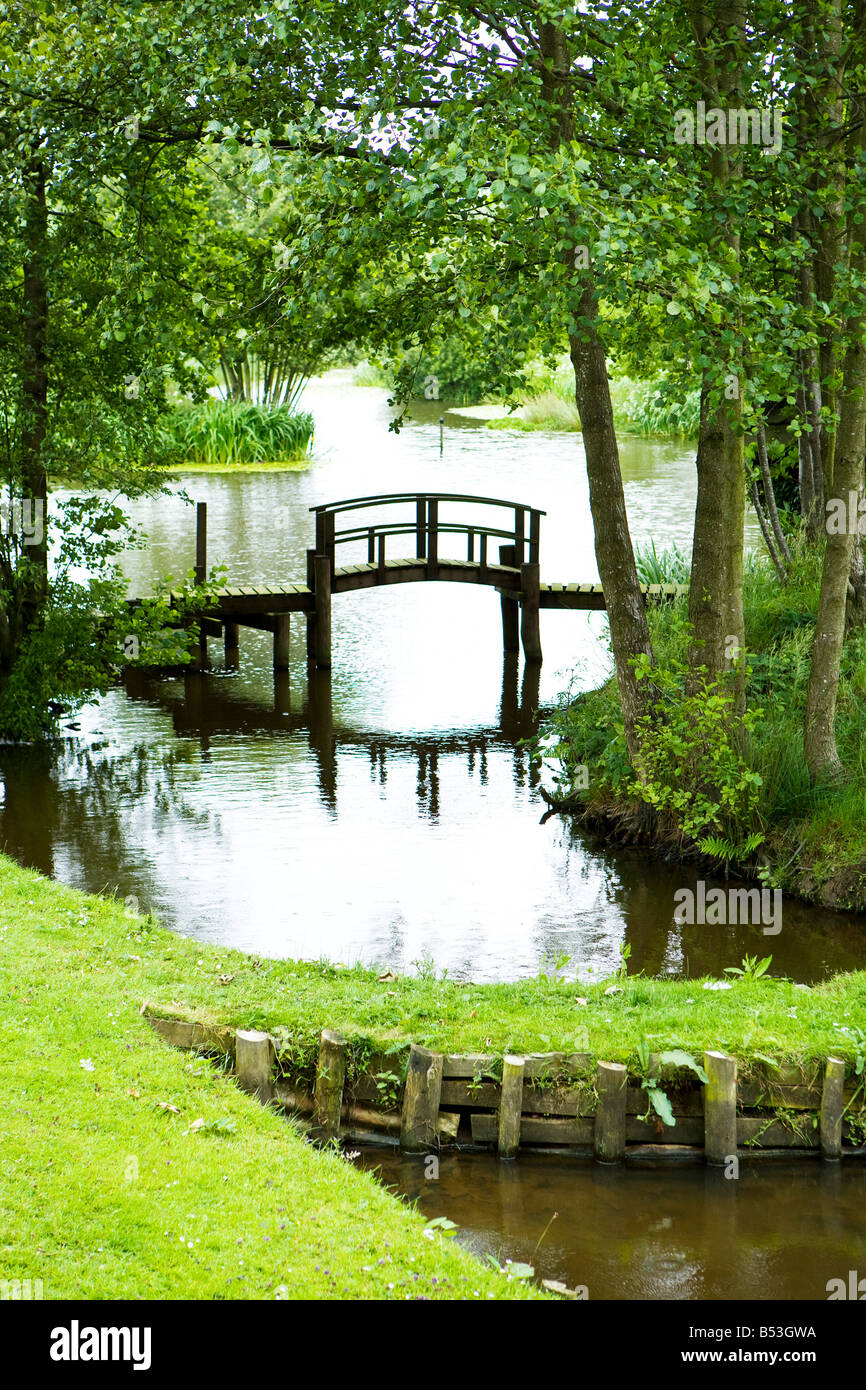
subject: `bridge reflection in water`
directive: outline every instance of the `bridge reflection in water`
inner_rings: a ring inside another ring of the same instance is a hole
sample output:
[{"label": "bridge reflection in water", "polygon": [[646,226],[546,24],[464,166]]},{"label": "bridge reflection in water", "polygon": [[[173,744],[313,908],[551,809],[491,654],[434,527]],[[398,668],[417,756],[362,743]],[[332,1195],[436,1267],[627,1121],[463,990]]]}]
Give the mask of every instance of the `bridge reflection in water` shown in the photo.
[{"label": "bridge reflection in water", "polygon": [[540,774],[519,742],[532,736],[538,728],[540,664],[526,662],[521,675],[518,655],[507,651],[503,657],[501,698],[497,724],[485,727],[426,734],[367,732],[335,723],[331,671],[308,665],[306,698],[300,712],[291,711],[289,672],[274,671],[272,707],[249,696],[235,696],[224,682],[191,668],[183,677],[183,694],[178,692],[177,683],[158,679],[144,671],[129,667],[124,682],[131,699],[152,702],[171,714],[175,734],[198,739],[205,760],[214,736],[263,732],[290,733],[305,731],[316,762],[320,798],[329,811],[336,814],[338,793],[338,756],[341,749],[368,749],[372,776],[385,786],[389,759],[416,759],[418,807],[428,819],[437,820],[440,810],[439,757],[465,754],[468,771],[486,786],[488,751],[492,745],[511,749],[515,785],[537,787]]}]

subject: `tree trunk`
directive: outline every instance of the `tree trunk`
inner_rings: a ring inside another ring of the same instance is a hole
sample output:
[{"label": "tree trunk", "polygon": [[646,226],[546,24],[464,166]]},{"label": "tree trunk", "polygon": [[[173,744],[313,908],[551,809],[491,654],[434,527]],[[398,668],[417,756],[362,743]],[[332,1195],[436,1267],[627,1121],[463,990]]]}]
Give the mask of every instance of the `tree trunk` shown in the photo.
[{"label": "tree trunk", "polygon": [[[706,386],[702,395],[700,431],[696,463],[698,480],[689,602],[689,619],[693,630],[688,662],[693,672],[692,689],[697,688],[697,669],[705,666],[711,679],[731,668],[731,663],[738,660],[740,672],[745,645],[743,606],[743,540],[745,516],[745,474],[742,436],[735,432],[730,416],[730,407],[741,404],[724,400],[712,410]],[[742,675],[737,684],[738,703],[742,704]]]},{"label": "tree trunk", "polygon": [[[807,696],[804,727],[804,748],[807,765],[813,781],[822,777],[839,777],[843,771],[836,746],[835,717],[855,533],[850,523],[838,535],[831,531],[827,537]],[[840,418],[835,453],[833,495],[843,503],[844,513],[848,517],[849,494],[861,495],[863,484],[866,443],[866,351],[863,340],[866,329],[866,313],[860,308],[848,318]],[[866,256],[862,242],[851,262],[861,276],[866,268]],[[866,142],[862,125],[857,143],[861,149]],[[866,239],[866,229],[861,225],[854,233]]]},{"label": "tree trunk", "polygon": [[[632,764],[637,770],[639,749],[636,721],[646,711],[648,691],[637,679],[631,662],[643,654],[652,662],[653,656],[644,600],[640,587],[629,530],[604,348],[598,332],[598,296],[589,271],[580,271],[581,297],[574,317],[581,325],[579,332],[569,336],[571,359],[575,376],[575,398],[580,417],[587,471],[597,564],[604,591],[628,752]],[[553,23],[542,23],[539,28],[540,48],[543,61],[542,94],[551,112],[550,141],[553,148],[574,138],[572,96],[568,81],[570,66],[567,34]]]},{"label": "tree trunk", "polygon": [[[48,425],[48,355],[47,228],[46,177],[44,164],[34,160],[28,172],[28,190],[25,215],[26,260],[23,269],[24,347],[22,369],[21,496],[34,507],[34,516],[42,519],[41,542],[26,546],[24,574],[20,589],[20,630],[23,635],[38,618],[47,593],[48,544],[47,531],[47,478],[44,459],[44,446]],[[12,649],[16,646],[13,627]]]},{"label": "tree trunk", "polygon": [[[813,189],[820,189],[825,213],[818,221],[813,240],[816,250],[814,261],[814,286],[817,299],[831,305],[835,295],[836,267],[847,260],[845,245],[846,221],[844,207],[845,168],[844,111],[844,73],[839,62],[842,49],[842,0],[825,0],[818,24],[816,11],[804,3],[802,16],[808,41],[831,74],[806,90],[804,105],[810,125],[806,145],[827,149],[827,158],[812,178]],[[820,332],[819,372],[825,419],[819,432],[825,498],[833,482],[838,406],[833,378],[836,366],[835,341],[837,326],[828,316]]]},{"label": "tree trunk", "polygon": [[791,562],[791,554],[779,519],[774,486],[768,460],[764,422],[760,419],[757,429],[757,456],[766,504],[768,517],[780,559],[787,563]]},{"label": "tree trunk", "polygon": [[587,285],[582,296],[579,313],[585,325],[583,334],[570,337],[571,358],[575,373],[576,395],[585,451],[598,570],[604,590],[629,757],[636,768],[639,746],[635,723],[646,707],[647,691],[636,678],[631,661],[640,654],[654,660],[643,595],[641,591],[628,524],[604,349],[597,333],[597,297],[593,284]]},{"label": "tree trunk", "polygon": [[[702,393],[701,420],[696,464],[698,479],[689,605],[692,640],[689,655],[692,691],[698,686],[697,668],[706,667],[711,680],[735,665],[737,708],[745,707],[743,674],[745,649],[742,582],[746,484],[743,439],[741,431],[743,378],[740,347],[732,354],[720,339],[713,368],[706,370]],[[718,108],[725,109],[739,105],[745,17],[744,0],[716,0],[713,6],[692,10],[691,21],[697,43],[699,71],[706,91]],[[741,157],[722,144],[711,149],[712,189],[721,204],[727,198],[729,186],[741,176]],[[728,218],[719,251],[726,251],[732,280],[737,278],[740,250],[739,233]],[[728,364],[726,393],[717,406],[709,404],[711,388],[718,390],[719,364]]]}]

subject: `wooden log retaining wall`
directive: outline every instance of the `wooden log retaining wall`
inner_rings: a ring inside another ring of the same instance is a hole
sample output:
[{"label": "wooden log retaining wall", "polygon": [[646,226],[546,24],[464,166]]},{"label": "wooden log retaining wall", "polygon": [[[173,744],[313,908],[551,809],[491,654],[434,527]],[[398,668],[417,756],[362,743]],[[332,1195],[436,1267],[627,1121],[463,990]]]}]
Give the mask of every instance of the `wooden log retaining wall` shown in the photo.
[{"label": "wooden log retaining wall", "polygon": [[659,1068],[658,1054],[650,1055],[648,1076],[657,1080],[670,1099],[676,1125],[668,1127],[649,1106],[646,1086],[622,1064],[595,1061],[589,1053],[493,1056],[442,1054],[411,1044],[405,1067],[391,1054],[369,1055],[361,1073],[350,1074],[348,1040],[324,1028],[314,1077],[289,1082],[281,1074],[279,1046],[269,1034],[147,1016],[152,1027],[173,1046],[220,1054],[234,1061],[238,1084],[264,1101],[309,1119],[312,1137],[322,1140],[398,1143],[409,1152],[424,1152],[450,1145],[474,1149],[485,1147],[513,1159],[520,1147],[590,1155],[605,1163],[635,1157],[678,1157],[702,1153],[707,1163],[720,1165],[749,1152],[825,1157],[865,1157],[866,1097],[845,1076],[845,1062],[835,1057],[806,1069],[761,1067],[747,1078],[739,1078],[736,1060],[721,1052],[709,1051],[703,1057],[707,1085],[686,1068]]}]

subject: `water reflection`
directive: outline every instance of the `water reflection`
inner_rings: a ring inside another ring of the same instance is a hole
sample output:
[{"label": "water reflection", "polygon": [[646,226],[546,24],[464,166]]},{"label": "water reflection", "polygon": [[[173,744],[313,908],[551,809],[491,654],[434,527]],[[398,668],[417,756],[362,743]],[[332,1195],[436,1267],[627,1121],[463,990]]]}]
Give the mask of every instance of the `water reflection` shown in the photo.
[{"label": "water reflection", "polygon": [[334,724],[332,671],[307,668],[305,697],[300,711],[293,713],[290,673],[274,672],[274,697],[271,709],[249,695],[227,696],[225,684],[195,669],[184,673],[181,684],[133,669],[126,674],[125,688],[130,700],[156,704],[171,715],[174,733],[180,738],[196,738],[204,761],[208,760],[215,736],[254,732],[305,733],[317,770],[322,806],[336,816],[338,751],[365,749],[370,760],[371,778],[384,792],[387,786],[389,757],[404,763],[411,758],[417,765],[416,789],[419,813],[427,820],[439,819],[440,757],[464,755],[467,777],[488,786],[488,748],[492,743],[507,751],[513,766],[514,785],[535,790],[541,777],[521,743],[538,730],[540,667],[527,663],[519,683],[519,657],[507,652],[502,661],[502,685],[498,727],[429,735],[406,734],[389,737],[377,732],[363,732],[341,727],[337,736]]},{"label": "water reflection", "polygon": [[484,1155],[440,1155],[438,1180],[426,1181],[424,1160],[391,1151],[366,1149],[357,1160],[400,1194],[416,1202],[427,1217],[446,1216],[459,1225],[457,1239],[475,1253],[530,1263],[539,1277],[587,1287],[589,1299],[731,1300],[735,1299],[826,1300],[826,1283],[862,1263],[863,1202],[866,1198],[866,1168],[862,1163],[822,1164],[817,1161],[744,1160],[736,1183],[703,1165],[678,1165],[675,1175],[667,1161],[622,1172],[584,1160],[525,1154],[508,1164]]}]

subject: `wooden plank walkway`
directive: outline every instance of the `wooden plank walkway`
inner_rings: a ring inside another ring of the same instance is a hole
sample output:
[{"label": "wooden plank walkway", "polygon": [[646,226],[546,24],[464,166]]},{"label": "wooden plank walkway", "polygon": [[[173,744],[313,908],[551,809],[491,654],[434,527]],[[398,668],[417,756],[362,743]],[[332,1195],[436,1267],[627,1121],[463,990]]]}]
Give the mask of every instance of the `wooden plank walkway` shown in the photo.
[{"label": "wooden plank walkway", "polygon": [[[541,583],[539,561],[541,511],[522,504],[459,494],[404,493],[351,499],[310,509],[315,513],[316,545],[307,551],[307,583],[227,585],[201,615],[200,663],[207,665],[206,639],[223,635],[227,655],[236,659],[240,626],[269,631],[274,634],[274,667],[280,671],[288,668],[290,614],[298,613],[306,616],[308,657],[325,669],[331,665],[331,597],[371,588],[416,582],[459,583],[493,588],[500,596],[504,650],[514,653],[522,645],[527,662],[542,660],[539,624],[540,610],[601,611],[607,607],[601,583]],[[510,525],[492,525],[487,516],[471,521],[440,519],[440,507],[455,504],[507,509]],[[203,584],[206,571],[207,504],[197,504],[196,581]],[[402,505],[411,507],[412,516],[358,524],[357,512]],[[688,591],[685,585],[651,584],[640,587],[647,603],[673,599]],[[336,547],[344,543],[367,544],[367,561],[336,565]],[[467,559],[439,555],[440,538],[465,537]],[[387,557],[388,540],[410,536],[415,540],[415,556]],[[352,513],[350,524],[338,531],[336,521],[342,513]],[[489,541],[505,542],[491,555]]]},{"label": "wooden plank walkway", "polygon": [[[314,590],[302,583],[290,583],[282,586],[229,586],[221,590],[217,604],[206,610],[208,616],[215,618],[225,615],[285,612],[312,612],[315,608]],[[332,594],[340,594],[383,585],[425,581],[425,561],[411,557],[386,561],[384,577],[375,563],[348,565],[335,570],[331,587]],[[516,602],[521,598],[520,571],[512,567],[490,565],[483,575],[479,565],[455,559],[440,559],[436,582],[460,582],[493,587]],[[540,583],[540,608],[579,611],[604,610],[606,605],[601,583]],[[669,584],[641,585],[641,592],[648,601],[675,598],[688,592],[688,586]]]}]

